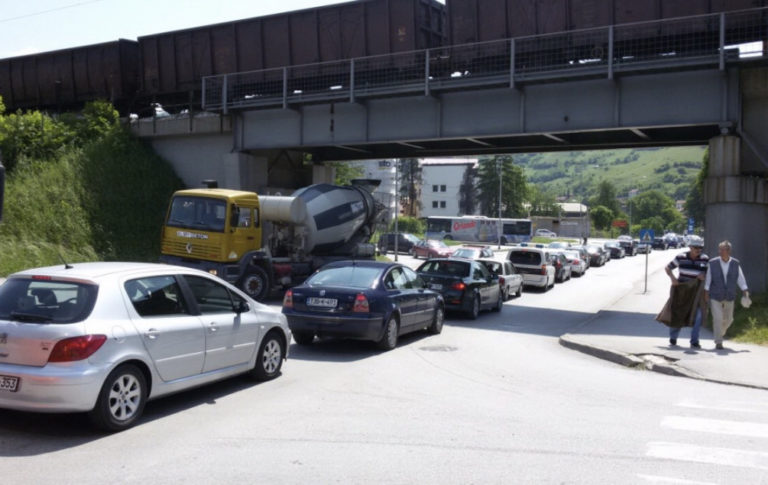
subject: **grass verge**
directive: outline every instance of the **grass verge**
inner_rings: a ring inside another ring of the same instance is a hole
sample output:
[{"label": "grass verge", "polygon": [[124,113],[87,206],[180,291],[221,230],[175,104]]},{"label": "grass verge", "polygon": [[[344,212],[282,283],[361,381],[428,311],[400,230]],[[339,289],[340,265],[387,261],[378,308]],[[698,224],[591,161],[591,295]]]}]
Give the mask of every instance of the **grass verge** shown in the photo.
[{"label": "grass verge", "polygon": [[763,345],[768,347],[768,292],[759,294],[751,295],[753,303],[750,308],[743,308],[737,301],[734,317],[734,321],[727,333],[727,337],[735,341]]}]

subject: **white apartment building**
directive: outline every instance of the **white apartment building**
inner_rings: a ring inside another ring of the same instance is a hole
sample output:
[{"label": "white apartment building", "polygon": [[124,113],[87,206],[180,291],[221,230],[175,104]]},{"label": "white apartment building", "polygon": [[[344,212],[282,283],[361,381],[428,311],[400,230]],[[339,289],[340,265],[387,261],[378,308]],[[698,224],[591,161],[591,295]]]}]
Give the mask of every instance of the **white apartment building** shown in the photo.
[{"label": "white apartment building", "polygon": [[466,171],[477,166],[477,159],[471,158],[435,158],[421,160],[422,173],[421,208],[421,217],[438,216],[451,216],[466,215],[461,212],[459,204],[460,200],[460,190]]}]

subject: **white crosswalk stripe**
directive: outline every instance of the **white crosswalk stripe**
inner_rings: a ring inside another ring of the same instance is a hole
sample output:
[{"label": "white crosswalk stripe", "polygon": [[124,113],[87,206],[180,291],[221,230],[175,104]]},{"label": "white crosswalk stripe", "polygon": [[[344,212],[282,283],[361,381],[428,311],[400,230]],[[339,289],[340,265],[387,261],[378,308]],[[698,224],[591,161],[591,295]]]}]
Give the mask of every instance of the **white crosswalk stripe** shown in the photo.
[{"label": "white crosswalk stripe", "polygon": [[[734,400],[700,401],[689,399],[677,402],[675,414],[663,417],[659,425],[661,430],[680,431],[680,435],[668,441],[669,433],[664,435],[667,440],[663,439],[646,443],[646,457],[666,460],[719,466],[738,467],[747,470],[768,470],[768,401],[738,401]],[[701,476],[701,481],[691,480],[699,477],[684,477],[665,476],[661,474],[637,474],[637,478],[647,483],[696,484],[704,484],[711,483],[711,477]],[[722,439],[714,437],[709,439],[715,446],[708,445],[704,435],[720,435]]]}]

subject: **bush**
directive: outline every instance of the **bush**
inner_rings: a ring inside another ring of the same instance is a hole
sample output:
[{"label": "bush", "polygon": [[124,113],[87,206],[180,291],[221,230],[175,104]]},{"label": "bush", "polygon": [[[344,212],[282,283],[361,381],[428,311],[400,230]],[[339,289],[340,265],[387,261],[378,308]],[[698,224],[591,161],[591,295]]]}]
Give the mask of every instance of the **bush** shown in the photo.
[{"label": "bush", "polygon": [[[398,220],[398,229],[400,233],[412,233],[419,236],[425,234],[425,223],[423,220],[413,217],[400,217]],[[395,228],[395,223],[393,220],[390,224],[389,229],[390,232],[394,232]]]}]

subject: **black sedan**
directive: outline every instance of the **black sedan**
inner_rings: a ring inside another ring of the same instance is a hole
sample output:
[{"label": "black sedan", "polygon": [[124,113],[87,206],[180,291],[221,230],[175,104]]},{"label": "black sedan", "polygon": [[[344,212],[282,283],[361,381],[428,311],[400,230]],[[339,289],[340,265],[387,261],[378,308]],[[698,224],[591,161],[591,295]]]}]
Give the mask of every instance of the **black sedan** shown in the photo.
[{"label": "black sedan", "polygon": [[609,257],[608,253],[602,246],[594,245],[587,245],[587,252],[590,258],[590,265],[597,267],[602,266],[608,261]]},{"label": "black sedan", "polygon": [[442,296],[437,292],[427,289],[425,283],[413,270],[399,264],[369,261],[340,261],[323,266],[302,284],[287,291],[284,298],[282,311],[286,317],[294,339],[299,345],[310,345],[316,335],[320,337],[336,337],[375,341],[380,348],[387,350],[395,348],[400,335],[425,329],[434,334],[439,334],[442,330],[445,310]]},{"label": "black sedan", "polygon": [[441,292],[444,298],[446,309],[466,312],[470,319],[476,319],[481,310],[486,309],[500,311],[503,306],[503,296],[497,275],[492,275],[482,263],[472,260],[448,258],[428,260],[417,269],[417,273],[433,290]]},{"label": "black sedan", "polygon": [[620,259],[625,257],[625,251],[619,243],[615,241],[606,242],[604,246],[606,250],[610,252],[610,259]]}]

